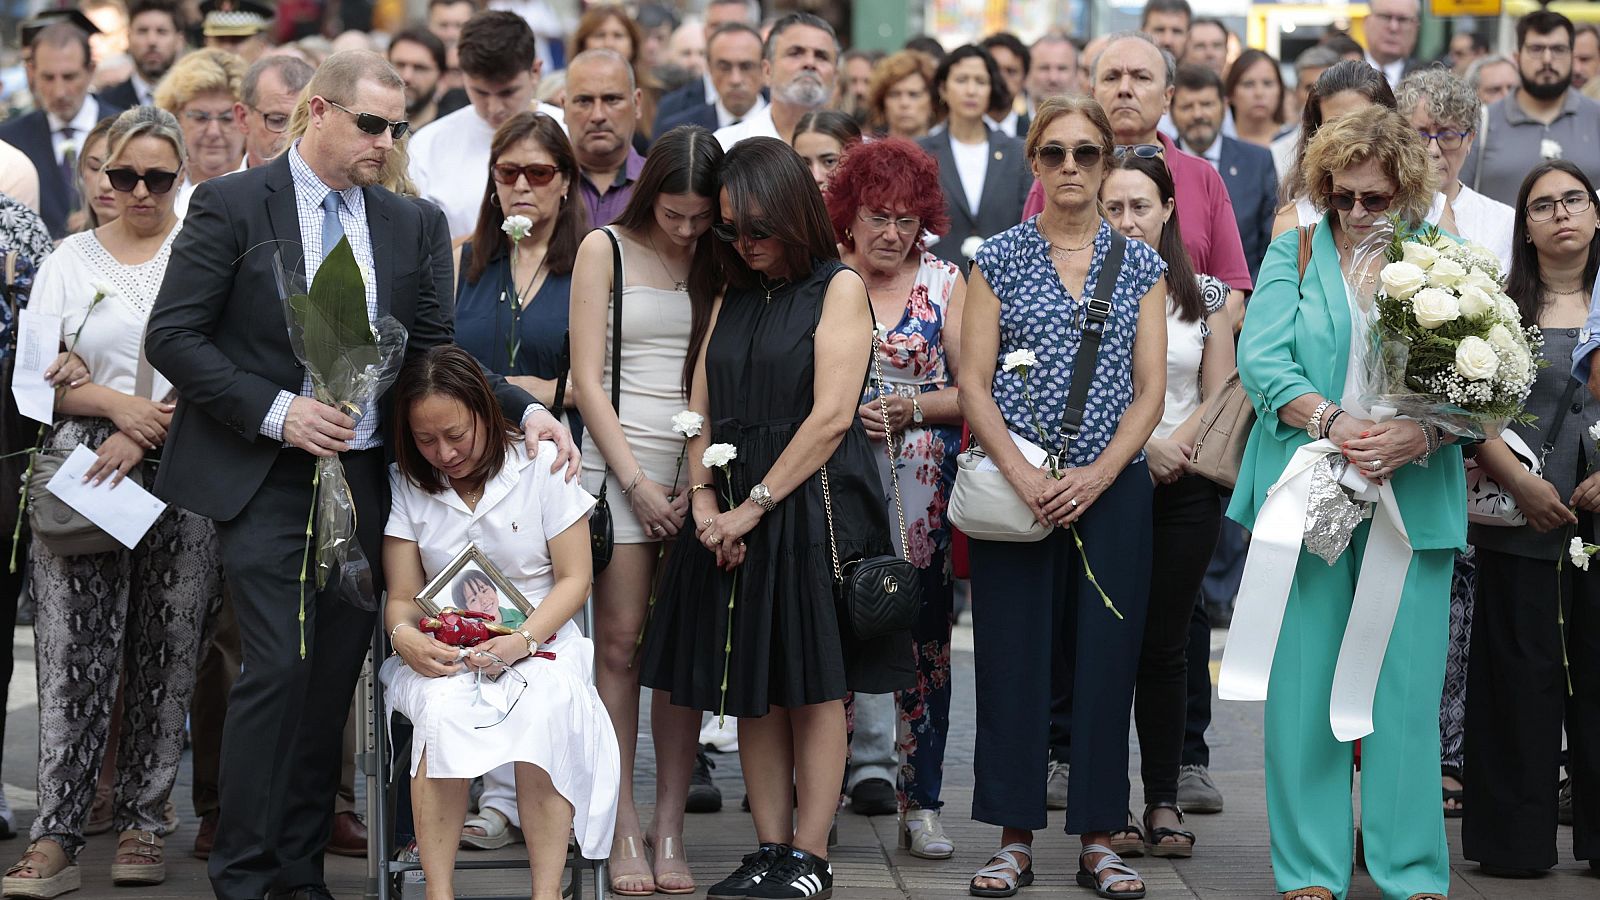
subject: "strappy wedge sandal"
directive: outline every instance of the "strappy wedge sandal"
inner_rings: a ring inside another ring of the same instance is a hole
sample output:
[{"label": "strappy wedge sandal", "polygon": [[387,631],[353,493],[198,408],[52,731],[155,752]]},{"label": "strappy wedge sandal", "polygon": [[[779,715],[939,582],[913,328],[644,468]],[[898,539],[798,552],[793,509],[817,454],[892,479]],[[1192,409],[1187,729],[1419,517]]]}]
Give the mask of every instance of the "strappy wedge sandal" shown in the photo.
[{"label": "strappy wedge sandal", "polygon": [[[1032,885],[1034,878],[1032,867],[1031,844],[1014,843],[1005,846],[991,857],[989,864],[979,870],[969,882],[969,893],[974,896],[989,898],[1002,898],[1014,896],[1020,888]],[[991,878],[1005,883],[1006,888],[986,888],[977,886],[975,881],[980,878]],[[1029,861],[1025,867],[1019,858],[1019,854]]]},{"label": "strappy wedge sandal", "polygon": [[109,869],[113,883],[118,886],[149,886],[163,883],[166,875],[164,860],[164,840],[155,832],[129,829],[120,833],[114,862]]},{"label": "strappy wedge sandal", "polygon": [[66,854],[64,849],[54,841],[42,839],[31,844],[18,862],[7,871],[0,887],[6,897],[32,898],[36,900],[48,900],[81,888],[80,869]]},{"label": "strappy wedge sandal", "polygon": [[1146,843],[1145,835],[1130,809],[1128,810],[1127,825],[1111,832],[1107,842],[1113,853],[1123,858],[1137,858],[1144,855]]},{"label": "strappy wedge sandal", "polygon": [[1310,886],[1282,893],[1282,900],[1337,900],[1332,891],[1326,888],[1318,886]]},{"label": "strappy wedge sandal", "polygon": [[[1196,841],[1195,834],[1190,831],[1165,827],[1154,827],[1151,823],[1151,814],[1156,809],[1171,809],[1176,815],[1180,825],[1185,822],[1184,814],[1176,803],[1161,801],[1147,805],[1144,815],[1145,842],[1144,851],[1153,858],[1191,858]],[[1175,837],[1178,841],[1169,841]]]},{"label": "strappy wedge sandal", "polygon": [[[1138,900],[1147,895],[1144,887],[1135,890],[1121,891],[1110,890],[1116,885],[1129,882],[1143,882],[1137,872],[1123,862],[1122,858],[1109,847],[1103,844],[1090,844],[1081,851],[1079,857],[1080,866],[1076,876],[1076,882],[1081,887],[1093,890],[1096,896],[1110,900]],[[1085,857],[1100,853],[1104,857],[1090,870],[1085,861]],[[1102,873],[1107,873],[1102,880]]]}]

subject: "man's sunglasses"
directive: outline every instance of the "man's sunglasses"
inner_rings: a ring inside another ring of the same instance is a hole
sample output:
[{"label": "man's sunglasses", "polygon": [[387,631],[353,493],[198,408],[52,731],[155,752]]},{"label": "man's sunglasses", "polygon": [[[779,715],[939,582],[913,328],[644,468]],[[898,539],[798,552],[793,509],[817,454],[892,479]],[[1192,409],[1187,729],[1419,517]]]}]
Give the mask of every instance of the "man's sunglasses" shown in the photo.
[{"label": "man's sunglasses", "polygon": [[354,111],[336,102],[329,100],[330,105],[353,116],[358,129],[366,134],[376,136],[382,134],[386,128],[390,131],[393,139],[398,141],[406,134],[409,128],[409,121],[391,121],[375,114]]},{"label": "man's sunglasses", "polygon": [[115,191],[126,193],[134,191],[140,181],[144,182],[149,192],[154,195],[166,194],[173,189],[177,176],[176,172],[161,170],[150,170],[142,174],[131,168],[114,168],[103,170]]},{"label": "man's sunglasses", "polygon": [[555,166],[542,164],[518,165],[502,163],[492,166],[492,175],[495,181],[503,185],[515,186],[520,177],[526,177],[531,186],[540,187],[550,184],[560,170]]},{"label": "man's sunglasses", "polygon": [[[714,236],[720,240],[729,243],[734,243],[741,239],[741,235],[736,226],[729,223],[718,223],[711,227]],[[760,241],[770,239],[773,235],[769,226],[757,224],[752,226],[751,230],[742,235],[742,237],[751,241]]]},{"label": "man's sunglasses", "polygon": [[1159,144],[1134,144],[1130,145],[1119,145],[1115,147],[1114,154],[1119,160],[1130,155],[1140,159],[1154,159],[1164,156],[1164,147]]},{"label": "man's sunglasses", "polygon": [[1392,194],[1367,194],[1358,198],[1350,192],[1334,192],[1329,194],[1328,199],[1329,206],[1338,211],[1347,212],[1353,210],[1357,202],[1369,213],[1380,213],[1386,211],[1392,204],[1394,198]]},{"label": "man's sunglasses", "polygon": [[1039,148],[1036,153],[1036,157],[1041,164],[1048,169],[1056,169],[1064,164],[1067,154],[1071,153],[1077,167],[1083,169],[1093,168],[1102,162],[1105,150],[1102,146],[1094,144],[1081,144],[1069,149],[1060,144],[1050,143]]}]

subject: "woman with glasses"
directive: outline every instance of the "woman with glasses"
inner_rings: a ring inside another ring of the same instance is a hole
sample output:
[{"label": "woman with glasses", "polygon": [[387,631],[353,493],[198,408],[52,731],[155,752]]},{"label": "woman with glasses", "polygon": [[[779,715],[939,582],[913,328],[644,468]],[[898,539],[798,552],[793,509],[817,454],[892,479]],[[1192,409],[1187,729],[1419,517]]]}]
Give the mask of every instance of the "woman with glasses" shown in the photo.
[{"label": "woman with glasses", "polygon": [[1223,89],[1240,140],[1268,148],[1281,130],[1285,117],[1284,105],[1285,89],[1278,61],[1262,50],[1250,48],[1243,51],[1229,68]]},{"label": "woman with glasses", "polygon": [[[74,860],[81,848],[118,685],[125,676],[113,824],[119,835],[109,877],[118,885],[153,885],[164,881],[164,806],[176,777],[196,662],[208,618],[220,603],[221,569],[212,521],[170,506],[133,549],[78,555],[58,555],[36,534],[27,560],[38,609],[36,629],[40,714],[39,815],[33,822],[30,848],[3,879],[6,895],[51,898],[81,885]],[[85,361],[91,381],[65,388],[56,399],[57,418],[43,451],[60,459],[82,444],[96,451],[87,475],[94,484],[115,484],[127,477],[148,486],[174,410],[172,386],[143,359],[142,338],[180,223],[172,207],[185,167],[185,143],[176,119],[156,107],[137,107],[120,115],[109,132],[104,176],[118,194],[118,217],[98,229],[69,236],[40,268],[29,309],[62,317],[61,342]]]},{"label": "woman with glasses", "polygon": [[[718,278],[709,231],[716,218],[717,178],[724,153],[707,129],[682,125],[656,141],[622,217],[583,239],[574,271],[570,310],[572,387],[591,445],[583,460],[583,486],[608,501],[614,537],[612,560],[595,578],[596,682],[622,746],[622,785],[610,871],[613,891],[624,896],[693,893],[695,886],[682,844],[683,820],[701,715],[662,690],[651,696],[651,726],[657,764],[655,818],[648,832],[642,826],[632,790],[639,701],[638,637],[649,621],[664,549],[686,526],[691,475],[683,468],[685,437],[673,430],[673,418],[688,407],[693,331],[709,321]],[[620,335],[615,331],[616,302],[620,302]],[[612,280],[620,256],[621,285]]]},{"label": "woman with glasses", "polygon": [[[912,632],[918,670],[917,688],[898,694],[905,757],[898,779],[901,843],[914,857],[948,859],[956,850],[940,825],[941,791],[951,692],[950,643],[953,618],[953,583],[946,572],[951,533],[945,518],[961,437],[961,417],[955,380],[966,283],[956,265],[935,256],[923,246],[923,235],[941,235],[949,225],[933,159],[913,143],[892,137],[854,148],[835,173],[825,199],[845,264],[860,274],[866,285],[880,339],[879,359],[887,392],[888,434],[875,385],[868,387],[857,413],[880,462],[882,488],[896,516],[889,466],[897,470],[909,536],[908,559],[921,570],[922,608]],[[862,696],[857,695],[856,742],[862,727]]]},{"label": "woman with glasses", "polygon": [[1569,557],[1569,541],[1599,542],[1600,485],[1594,440],[1587,433],[1600,403],[1578,380],[1590,374],[1592,341],[1579,336],[1591,311],[1590,289],[1600,268],[1594,184],[1581,168],[1566,160],[1539,163],[1525,178],[1518,193],[1512,264],[1505,291],[1519,306],[1524,325],[1542,330],[1546,360],[1524,409],[1537,420],[1508,426],[1532,448],[1550,447],[1540,475],[1532,474],[1501,439],[1480,446],[1478,464],[1512,494],[1528,523],[1514,528],[1471,525],[1468,536],[1476,549],[1477,579],[1466,696],[1463,851],[1490,875],[1533,878],[1556,864],[1557,783],[1563,728],[1567,737],[1567,769],[1571,779],[1574,856],[1600,869],[1600,610],[1600,586]]},{"label": "woman with glasses", "polygon": [[986,49],[970,43],[954,50],[941,61],[934,76],[935,113],[942,121],[942,131],[917,140],[920,146],[937,160],[951,227],[931,249],[937,257],[964,267],[968,265],[983,240],[1010,227],[1022,218],[1024,202],[1032,185],[1021,142],[990,127],[985,117],[989,109],[1009,109],[1011,102],[997,63]]},{"label": "woman with glasses", "polygon": [[1402,81],[1397,92],[1397,108],[1401,115],[1407,117],[1428,145],[1429,154],[1439,178],[1440,190],[1450,205],[1458,234],[1465,240],[1488,248],[1500,261],[1503,273],[1508,272],[1512,261],[1512,233],[1516,216],[1511,208],[1464,185],[1459,176],[1475,140],[1482,105],[1472,88],[1443,68],[1427,68],[1411,74]]},{"label": "woman with glasses", "polygon": [[[1374,510],[1331,565],[1309,552],[1299,553],[1286,598],[1263,584],[1243,583],[1237,616],[1281,615],[1275,646],[1228,647],[1271,661],[1265,708],[1265,770],[1272,857],[1277,886],[1287,900],[1326,900],[1346,896],[1353,866],[1352,744],[1335,738],[1331,703],[1336,667],[1378,665],[1380,672],[1350,671],[1377,680],[1370,710],[1374,730],[1362,738],[1361,816],[1366,867],[1386,898],[1443,898],[1449,883],[1449,856],[1438,792],[1438,705],[1443,683],[1453,558],[1465,544],[1465,486],[1460,451],[1435,424],[1405,418],[1376,421],[1361,405],[1351,350],[1369,339],[1372,325],[1366,318],[1384,257],[1354,252],[1391,215],[1410,228],[1419,226],[1436,191],[1437,174],[1414,127],[1392,110],[1375,106],[1328,121],[1308,147],[1301,168],[1313,203],[1326,214],[1308,234],[1303,228],[1272,242],[1238,345],[1239,376],[1259,415],[1242,462],[1228,516],[1251,530],[1299,449],[1316,440],[1330,440],[1369,482],[1392,486],[1395,508]],[[1347,628],[1372,628],[1366,608],[1351,611],[1358,577],[1403,585],[1388,644],[1371,648],[1355,662],[1339,659]],[[1370,552],[1394,560],[1400,538],[1372,523],[1393,513],[1403,521],[1411,552],[1404,570],[1362,571]],[[1303,278],[1298,261],[1302,239],[1312,243]]]},{"label": "woman with glasses", "polygon": [[186,177],[176,201],[175,209],[180,218],[185,214],[194,186],[213,178],[239,170],[244,160],[246,134],[235,121],[235,105],[238,101],[246,64],[238,55],[218,49],[202,49],[185,55],[177,61],[157,86],[154,104],[175,116],[183,129],[188,157]]},{"label": "woman with glasses", "polygon": [[862,141],[862,129],[851,116],[835,110],[816,110],[805,114],[797,121],[791,144],[810,170],[819,190],[826,192],[830,178],[848,151]]},{"label": "woman with glasses", "polygon": [[[1002,849],[970,879],[969,892],[980,897],[1007,897],[1033,881],[1033,834],[1047,825],[1045,788],[1054,669],[1062,672],[1071,703],[1070,797],[1065,831],[1082,839],[1076,882],[1103,897],[1143,897],[1146,885],[1109,846],[1111,834],[1128,822],[1127,735],[1151,577],[1143,561],[1151,552],[1152,483],[1143,448],[1161,418],[1166,367],[1166,265],[1150,245],[1125,239],[1101,216],[1099,193],[1113,151],[1114,135],[1102,106],[1088,98],[1066,97],[1040,103],[1028,135],[1025,152],[1044,191],[1045,211],[987,241],[974,261],[961,332],[961,409],[978,444],[1037,523],[1055,527],[1040,541],[971,540],[973,595],[986,598],[973,630],[979,720],[972,817],[1002,827]],[[1105,316],[1099,329],[1088,325],[1089,298]],[[1071,438],[1068,411],[1081,403],[1081,426]],[[1078,393],[1073,382],[1093,360]]]},{"label": "woman with glasses", "polygon": [[[688,451],[692,528],[683,529],[669,562],[640,658],[641,680],[684,706],[738,717],[739,751],[758,844],[735,871],[708,891],[708,897],[793,898],[829,895],[834,885],[827,844],[847,761],[845,693],[889,693],[914,684],[910,634],[902,631],[863,641],[852,635],[835,601],[835,562],[894,553],[878,458],[857,413],[869,369],[873,337],[872,311],[861,278],[838,261],[833,226],[810,174],[795,152],[777,139],[755,137],[732,146],[722,164],[718,257],[728,284],[708,317],[695,322],[691,406],[708,424]],[[735,455],[713,468],[703,454],[715,444],[733,446]]]}]

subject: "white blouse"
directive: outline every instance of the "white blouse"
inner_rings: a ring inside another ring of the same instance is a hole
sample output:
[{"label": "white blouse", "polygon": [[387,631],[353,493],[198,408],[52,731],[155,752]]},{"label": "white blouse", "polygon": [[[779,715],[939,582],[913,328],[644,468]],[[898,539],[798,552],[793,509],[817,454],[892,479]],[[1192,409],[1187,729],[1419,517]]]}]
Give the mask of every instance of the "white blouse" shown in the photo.
[{"label": "white blouse", "polygon": [[[140,354],[151,309],[164,279],[173,241],[181,228],[181,223],[172,230],[155,255],[145,263],[129,266],[117,261],[91,230],[68,236],[40,267],[29,303],[30,310],[62,317],[61,336],[63,347],[73,345],[73,336],[82,329],[74,350],[87,363],[93,383],[130,395],[134,395]],[[172,384],[156,370],[149,399],[165,398],[172,390]],[[98,287],[109,287],[112,291],[90,310]]]},{"label": "white blouse", "polygon": [[[1197,277],[1205,308],[1201,317],[1193,322],[1185,321],[1170,302],[1167,317],[1167,376],[1163,416],[1153,434],[1155,438],[1168,439],[1200,406],[1202,401],[1200,381],[1201,367],[1205,343],[1211,333],[1205,320],[1225,305],[1230,289],[1227,284],[1211,276],[1202,274]],[[1223,337],[1231,340],[1231,334]]]},{"label": "white blouse", "polygon": [[1500,261],[1502,278],[1509,273],[1512,249],[1512,238],[1516,215],[1512,207],[1474,191],[1462,184],[1452,204],[1459,235],[1467,241],[1478,244],[1491,251]]}]

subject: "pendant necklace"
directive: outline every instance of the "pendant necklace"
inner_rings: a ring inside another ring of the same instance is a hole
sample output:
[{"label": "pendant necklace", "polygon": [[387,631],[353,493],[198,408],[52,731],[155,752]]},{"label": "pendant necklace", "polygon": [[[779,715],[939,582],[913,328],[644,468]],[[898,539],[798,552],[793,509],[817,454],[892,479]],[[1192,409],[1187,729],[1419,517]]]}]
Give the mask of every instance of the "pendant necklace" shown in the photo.
[{"label": "pendant necklace", "polygon": [[[654,242],[652,233],[647,232],[647,240],[662,269],[669,277],[673,277],[673,273],[664,260]],[[675,280],[674,281],[674,291],[682,293],[688,291],[688,280]]]},{"label": "pendant necklace", "polygon": [[1063,262],[1068,262],[1071,254],[1081,251],[1093,245],[1098,232],[1097,227],[1082,245],[1075,247],[1070,247],[1058,245],[1052,242],[1050,244],[1050,252],[1052,257]]},{"label": "pendant necklace", "polygon": [[773,291],[783,288],[787,283],[787,279],[780,279],[775,283],[769,283],[764,273],[758,273],[762,286],[765,291],[765,302],[770,303],[773,296]]}]

